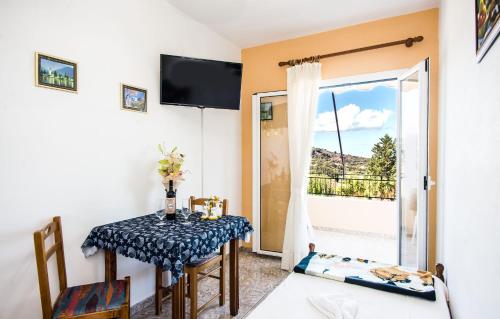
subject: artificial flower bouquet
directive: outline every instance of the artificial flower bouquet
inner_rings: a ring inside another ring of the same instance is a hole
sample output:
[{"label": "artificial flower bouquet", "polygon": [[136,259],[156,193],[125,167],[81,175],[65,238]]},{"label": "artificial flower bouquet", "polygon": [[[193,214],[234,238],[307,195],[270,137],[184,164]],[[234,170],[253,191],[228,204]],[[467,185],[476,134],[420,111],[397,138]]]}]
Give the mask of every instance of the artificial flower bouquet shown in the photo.
[{"label": "artificial flower bouquet", "polygon": [[158,148],[163,157],[162,159],[158,161],[159,165],[158,171],[162,178],[162,182],[167,190],[170,180],[174,181],[173,182],[175,190],[180,183],[180,182],[184,181],[184,175],[188,172],[182,169],[184,161],[184,154],[178,152],[175,146],[170,152],[166,152],[163,145],[159,144]]}]

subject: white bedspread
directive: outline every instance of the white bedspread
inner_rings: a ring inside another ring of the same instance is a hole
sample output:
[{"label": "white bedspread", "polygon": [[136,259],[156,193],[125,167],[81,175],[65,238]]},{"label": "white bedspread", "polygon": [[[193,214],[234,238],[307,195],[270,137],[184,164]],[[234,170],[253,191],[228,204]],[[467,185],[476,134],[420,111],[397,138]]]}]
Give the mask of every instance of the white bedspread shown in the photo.
[{"label": "white bedspread", "polygon": [[340,293],[350,296],[358,302],[359,307],[356,319],[450,319],[449,313],[446,301],[446,288],[440,280],[435,278],[436,301],[430,301],[422,299],[373,289],[327,279],[300,274],[293,273],[269,295],[249,314],[244,318],[251,319],[290,319],[294,318],[321,319],[325,318],[306,298],[311,295],[333,293]]}]

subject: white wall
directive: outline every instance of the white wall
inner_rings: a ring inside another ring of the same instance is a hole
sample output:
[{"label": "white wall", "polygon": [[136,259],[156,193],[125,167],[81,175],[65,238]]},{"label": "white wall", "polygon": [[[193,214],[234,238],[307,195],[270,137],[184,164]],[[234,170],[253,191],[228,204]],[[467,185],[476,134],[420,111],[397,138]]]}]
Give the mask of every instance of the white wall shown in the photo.
[{"label": "white wall", "polygon": [[442,0],[440,14],[440,64],[441,68],[440,109],[440,151],[439,158],[440,184],[438,190],[439,206],[438,210],[439,218],[438,259],[443,262],[447,270],[451,309],[454,318],[498,318],[498,302],[500,298],[500,277],[498,273],[500,262],[500,180],[500,42],[499,39],[480,64],[476,64],[474,38],[474,1],[466,0]]},{"label": "white wall", "polygon": [[[79,248],[92,226],[145,214],[156,208],[156,200],[165,195],[155,169],[159,155],[155,146],[163,140],[168,147],[178,146],[187,156],[186,164],[191,173],[180,189],[179,196],[200,195],[200,144],[200,113],[198,109],[159,105],[159,55],[163,53],[235,61],[240,60],[240,49],[200,24],[190,19],[163,0],[95,0],[75,1],[53,0],[1,0],[0,5],[0,304],[0,318],[41,318],[41,313],[32,237],[32,232],[47,223],[54,214],[62,216],[69,286],[103,279],[103,253],[85,260]],[[206,169],[205,192],[228,197],[232,208],[241,207],[240,112],[205,110]],[[35,50],[79,62],[79,90],[76,94],[34,87],[34,56]],[[118,276],[132,275],[132,302],[136,303],[152,294],[154,285],[153,266],[130,259],[118,258]],[[148,114],[143,114],[120,110],[120,86],[122,82],[148,89]]]}]

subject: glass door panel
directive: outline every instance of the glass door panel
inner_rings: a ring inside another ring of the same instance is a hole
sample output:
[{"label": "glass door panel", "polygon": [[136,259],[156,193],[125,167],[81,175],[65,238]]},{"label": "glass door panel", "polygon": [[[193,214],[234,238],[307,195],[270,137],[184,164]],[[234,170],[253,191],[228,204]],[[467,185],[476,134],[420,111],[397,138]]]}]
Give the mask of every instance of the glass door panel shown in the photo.
[{"label": "glass door panel", "polygon": [[428,107],[428,78],[425,61],[409,71],[399,79],[400,94],[399,113],[399,138],[398,143],[399,167],[399,198],[400,220],[400,264],[404,266],[427,269],[427,192],[425,183],[428,172],[428,139],[427,135],[428,125],[427,121]]},{"label": "glass door panel", "polygon": [[281,253],[282,249],[288,205],[290,196],[290,181],[289,160],[287,118],[287,95],[279,95],[277,96],[266,96],[260,97],[260,210],[260,250],[272,252]]}]

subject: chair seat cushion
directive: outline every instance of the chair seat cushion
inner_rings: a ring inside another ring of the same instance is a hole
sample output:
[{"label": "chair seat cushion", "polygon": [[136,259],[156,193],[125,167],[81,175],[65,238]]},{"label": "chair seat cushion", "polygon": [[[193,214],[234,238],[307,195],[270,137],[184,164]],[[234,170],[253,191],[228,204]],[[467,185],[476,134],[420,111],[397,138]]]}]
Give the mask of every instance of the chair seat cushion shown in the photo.
[{"label": "chair seat cushion", "polygon": [[127,282],[124,280],[115,280],[117,281],[95,283],[86,285],[71,287],[68,288],[62,293],[54,307],[53,319],[63,316],[74,316],[114,309],[117,309],[126,302],[126,290]]},{"label": "chair seat cushion", "polygon": [[208,255],[193,262],[190,262],[186,264],[186,267],[192,267],[190,268],[198,267],[216,258],[220,257],[220,254],[217,252],[215,252]]}]

